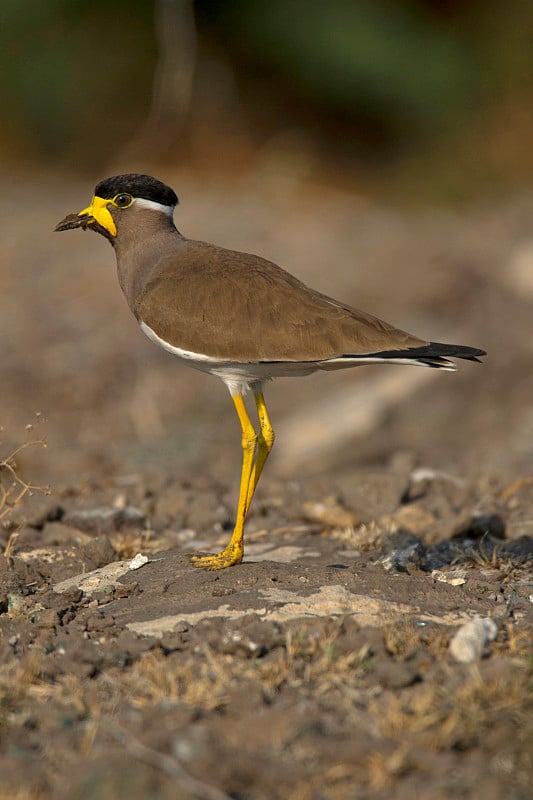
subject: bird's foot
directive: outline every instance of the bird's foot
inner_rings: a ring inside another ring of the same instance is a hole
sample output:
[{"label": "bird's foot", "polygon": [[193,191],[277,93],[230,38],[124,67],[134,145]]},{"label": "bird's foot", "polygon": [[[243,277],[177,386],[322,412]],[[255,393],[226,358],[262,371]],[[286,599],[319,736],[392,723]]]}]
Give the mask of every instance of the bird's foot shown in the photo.
[{"label": "bird's foot", "polygon": [[217,554],[196,555],[192,557],[191,562],[194,567],[201,568],[211,571],[222,569],[241,563],[243,556],[243,546],[228,546],[223,551]]}]

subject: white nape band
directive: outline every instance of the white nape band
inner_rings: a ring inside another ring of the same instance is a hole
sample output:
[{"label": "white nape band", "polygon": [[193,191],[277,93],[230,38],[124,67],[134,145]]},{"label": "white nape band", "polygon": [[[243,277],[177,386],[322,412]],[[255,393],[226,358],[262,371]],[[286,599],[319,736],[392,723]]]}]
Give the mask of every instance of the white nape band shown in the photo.
[{"label": "white nape band", "polygon": [[134,203],[136,205],[139,207],[149,209],[160,212],[164,213],[171,217],[173,216],[174,207],[173,206],[161,204],[144,198],[135,198]]}]

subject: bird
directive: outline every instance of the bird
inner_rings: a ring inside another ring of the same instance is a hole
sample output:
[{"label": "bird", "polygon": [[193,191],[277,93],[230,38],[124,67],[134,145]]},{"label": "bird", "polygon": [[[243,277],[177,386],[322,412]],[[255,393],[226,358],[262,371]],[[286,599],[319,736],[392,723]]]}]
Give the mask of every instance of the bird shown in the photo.
[{"label": "bird", "polygon": [[[223,569],[241,563],[244,552],[244,526],[258,482],[273,445],[275,436],[262,390],[266,381],[281,377],[305,376],[319,370],[334,370],[370,364],[406,364],[451,371],[457,369],[452,357],[476,362],[487,353],[479,348],[426,341],[351,306],[312,289],[281,267],[256,255],[231,250],[183,236],[174,224],[174,211],[179,199],[173,189],[151,176],[134,173],[108,177],[97,184],[89,206],[76,214],[68,214],[54,230],[87,229],[106,237],[115,250],[119,284],[144,335],[189,366],[219,377],[229,390],[241,427],[242,464],[235,525],[227,546],[219,553],[193,555],[192,565],[209,570]],[[257,433],[243,399],[250,391],[254,396],[258,420]]]}]

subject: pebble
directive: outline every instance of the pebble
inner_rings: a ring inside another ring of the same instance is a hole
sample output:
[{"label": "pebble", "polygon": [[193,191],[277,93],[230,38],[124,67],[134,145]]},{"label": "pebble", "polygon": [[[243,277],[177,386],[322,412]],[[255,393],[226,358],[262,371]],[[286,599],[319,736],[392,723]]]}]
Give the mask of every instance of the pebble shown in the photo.
[{"label": "pebble", "polygon": [[417,534],[426,535],[428,531],[432,531],[436,522],[436,517],[428,510],[420,506],[413,503],[408,503],[401,506],[390,514],[383,515],[379,519],[379,524],[385,528],[408,531],[412,534]]},{"label": "pebble", "polygon": [[45,629],[57,627],[60,623],[60,619],[58,613],[52,609],[38,609],[35,614],[31,617],[31,621],[39,628]]},{"label": "pebble", "polygon": [[377,664],[372,673],[372,679],[379,685],[385,688],[392,689],[401,689],[412,685],[420,680],[419,670],[413,663],[383,662]]},{"label": "pebble", "polygon": [[129,570],[136,570],[148,563],[149,559],[147,556],[140,553],[137,553],[131,560],[129,564]]},{"label": "pebble", "polygon": [[35,494],[25,502],[13,508],[8,517],[4,522],[3,527],[7,530],[14,530],[19,529],[24,525],[34,528],[42,528],[49,521],[53,521],[61,519],[63,511],[57,500],[48,495],[43,495]]},{"label": "pebble", "polygon": [[389,571],[407,572],[409,567],[422,568],[425,552],[425,548],[421,541],[417,541],[407,547],[389,553],[381,562],[384,568]]},{"label": "pebble", "polygon": [[66,512],[63,518],[64,524],[78,529],[84,531],[96,533],[110,533],[117,530],[117,523],[122,511],[113,507],[95,507],[87,509],[73,509]]},{"label": "pebble", "polygon": [[303,503],[303,510],[305,518],[313,522],[319,522],[331,527],[338,528],[345,528],[352,527],[358,524],[358,520],[353,512],[343,506],[339,500],[333,496],[328,496],[321,502],[312,501]]},{"label": "pebble", "polygon": [[460,663],[471,663],[480,659],[487,644],[495,639],[498,631],[496,623],[490,618],[485,618],[477,617],[459,628],[451,639],[449,647],[450,652],[453,658]]},{"label": "pebble", "polygon": [[464,538],[468,537],[475,540],[480,539],[488,535],[501,540],[505,540],[506,529],[505,522],[501,515],[493,512],[475,512],[456,524],[452,533],[453,538]]},{"label": "pebble", "polygon": [[145,521],[144,515],[137,509],[133,507],[117,508],[112,505],[82,509],[72,509],[67,511],[61,520],[66,524],[83,531],[101,534],[114,532],[120,530],[142,527]]},{"label": "pebble", "polygon": [[107,537],[103,536],[97,536],[83,545],[82,549],[83,557],[90,560],[95,568],[103,567],[116,560],[116,552],[113,546]]},{"label": "pebble", "polygon": [[467,579],[464,577],[464,573],[454,572],[456,573],[446,573],[438,569],[434,569],[431,573],[431,577],[436,581],[446,583],[453,586],[457,586],[464,585]]}]

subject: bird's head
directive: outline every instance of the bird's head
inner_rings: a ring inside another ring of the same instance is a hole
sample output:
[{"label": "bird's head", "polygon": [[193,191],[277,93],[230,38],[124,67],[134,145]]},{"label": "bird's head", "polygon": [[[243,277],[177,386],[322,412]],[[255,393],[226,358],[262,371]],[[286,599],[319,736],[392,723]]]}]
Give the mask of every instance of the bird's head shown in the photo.
[{"label": "bird's head", "polygon": [[162,214],[171,219],[178,199],[174,191],[162,182],[150,176],[139,174],[125,174],[108,178],[97,184],[91,204],[86,208],[76,214],[69,214],[55,228],[56,232],[78,228],[92,230],[101,234],[113,244],[122,225],[127,221],[131,222],[133,216],[148,210]]}]

